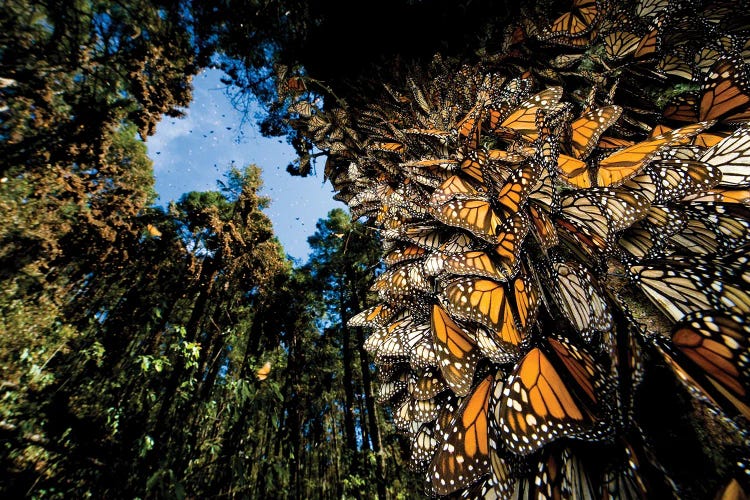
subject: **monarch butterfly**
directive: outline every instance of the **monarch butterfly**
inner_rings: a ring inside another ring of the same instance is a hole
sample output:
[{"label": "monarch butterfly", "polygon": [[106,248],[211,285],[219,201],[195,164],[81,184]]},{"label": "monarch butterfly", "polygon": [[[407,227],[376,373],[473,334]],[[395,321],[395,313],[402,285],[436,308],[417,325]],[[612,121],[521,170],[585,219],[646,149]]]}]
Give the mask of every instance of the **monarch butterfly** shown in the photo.
[{"label": "monarch butterfly", "polygon": [[[512,498],[508,494],[503,498],[525,499],[529,500],[537,499],[578,498],[574,496],[564,496],[564,489],[569,486],[565,481],[563,470],[563,457],[558,455],[559,451],[546,449],[536,461],[536,467],[515,481],[512,486]],[[594,497],[581,497],[585,499]]]},{"label": "monarch butterfly", "polygon": [[443,403],[443,400],[449,397],[449,391],[443,394],[426,400],[420,400],[409,398],[409,411],[412,422],[417,423],[425,423],[434,421],[438,416]]},{"label": "monarch butterfly", "polygon": [[620,246],[638,259],[662,257],[669,244],[669,238],[685,228],[685,221],[681,214],[671,208],[652,206],[646,219],[639,221],[625,231],[619,241]]},{"label": "monarch butterfly", "polygon": [[556,302],[565,316],[587,342],[591,342],[594,332],[601,332],[608,331],[613,325],[612,317],[606,300],[598,284],[592,274],[584,267],[572,261],[552,263],[551,273],[549,285]]},{"label": "monarch butterfly", "polygon": [[638,60],[640,59],[644,59],[650,56],[658,53],[661,44],[660,42],[658,29],[653,29],[640,40],[634,52],[634,58]]},{"label": "monarch butterfly", "polygon": [[693,141],[693,145],[703,148],[710,148],[714,146],[730,135],[725,132],[704,132],[694,137]]},{"label": "monarch butterfly", "polygon": [[432,308],[431,319],[431,328],[434,340],[436,353],[440,369],[445,380],[457,396],[464,396],[469,393],[474,374],[480,355],[474,341],[466,330],[459,326],[440,305],[435,304]]},{"label": "monarch butterfly", "polygon": [[560,201],[560,197],[555,187],[549,168],[543,168],[539,179],[529,195],[529,201],[543,209],[549,213],[553,213],[559,210]]},{"label": "monarch butterfly", "polygon": [[266,379],[269,375],[271,371],[272,367],[271,363],[270,361],[266,361],[264,365],[256,371],[256,375],[258,379],[258,380],[262,381]]},{"label": "monarch butterfly", "polygon": [[665,134],[673,130],[673,129],[663,124],[657,124],[653,129],[649,135],[649,139]]},{"label": "monarch butterfly", "polygon": [[616,31],[606,35],[603,40],[605,52],[606,56],[611,60],[619,60],[634,52],[638,46],[641,40],[639,36],[633,33],[625,31]]},{"label": "monarch butterfly", "polygon": [[411,128],[402,130],[403,134],[418,135],[438,139],[442,143],[446,143],[449,138],[453,135],[450,131],[444,130],[437,128]]},{"label": "monarch butterfly", "polygon": [[321,114],[313,114],[307,121],[307,126],[308,132],[310,132],[315,140],[322,140],[328,132],[332,127],[332,124]]},{"label": "monarch butterfly", "polygon": [[715,312],[704,312],[700,311],[687,316],[674,326],[671,336],[674,346],[699,369],[710,385],[705,385],[704,390],[708,389],[712,394],[719,394],[730,403],[746,418],[750,418],[750,377],[748,370],[750,363],[750,328],[745,317]]},{"label": "monarch butterfly", "polygon": [[716,188],[705,192],[688,196],[684,198],[684,201],[701,202],[713,202],[734,203],[748,205],[750,206],[750,189],[746,188]]},{"label": "monarch butterfly", "polygon": [[665,204],[669,202],[679,200],[689,195],[704,192],[715,186],[722,178],[721,172],[715,167],[702,161],[674,160],[663,160],[654,163],[645,168],[642,173],[633,177],[622,185],[623,187],[636,190],[647,195],[652,204]]},{"label": "monarch butterfly", "polygon": [[446,432],[443,436],[443,442],[429,467],[427,478],[435,494],[446,495],[473,483],[490,473],[488,428],[489,418],[489,400],[495,381],[494,375],[489,375],[482,380],[460,406]]},{"label": "monarch butterfly", "polygon": [[572,186],[579,188],[587,188],[592,186],[592,183],[588,166],[584,161],[566,155],[560,154],[558,157],[558,167],[560,176],[564,181]]},{"label": "monarch butterfly", "polygon": [[535,203],[530,203],[528,207],[530,216],[533,223],[533,233],[535,238],[544,252],[559,244],[559,238],[554,224],[548,214],[543,210],[537,207]]},{"label": "monarch butterfly", "polygon": [[378,395],[376,399],[378,403],[383,403],[392,399],[406,389],[407,383],[408,373],[402,370],[397,375],[390,379],[382,381],[380,385]]},{"label": "monarch butterfly", "polygon": [[597,237],[606,244],[611,243],[614,233],[623,230],[642,218],[646,216],[650,205],[646,196],[640,193],[628,191],[621,189],[599,188],[592,188],[587,190],[577,191],[563,198],[561,204],[561,212],[564,219],[572,223],[578,228],[585,228],[593,237]]},{"label": "monarch butterfly", "polygon": [[383,262],[388,266],[395,265],[405,261],[417,259],[424,257],[427,251],[423,248],[413,244],[409,244],[391,251],[382,258]]},{"label": "monarch butterfly", "polygon": [[557,69],[566,69],[571,67],[577,62],[583,58],[583,54],[561,54],[550,61],[551,66]]},{"label": "monarch butterfly", "polygon": [[443,258],[444,262],[442,269],[446,272],[457,275],[467,275],[478,276],[492,279],[498,281],[506,281],[508,277],[510,269],[502,264],[498,265],[493,257],[489,254],[483,251],[472,251],[449,256]]},{"label": "monarch butterfly", "polygon": [[313,112],[317,110],[316,106],[308,100],[300,100],[295,102],[288,107],[288,112],[298,114],[302,117],[308,117],[312,116]]},{"label": "monarch butterfly", "polygon": [[408,394],[404,393],[401,396],[393,401],[392,406],[393,410],[392,415],[394,426],[399,430],[405,432],[410,428],[412,421],[410,411],[410,399]]},{"label": "monarch butterfly", "polygon": [[515,324],[512,307],[503,283],[481,278],[460,278],[451,281],[444,285],[440,296],[449,312],[453,315],[464,320],[479,323],[493,331],[506,348],[510,355],[516,355],[522,337]]},{"label": "monarch butterfly", "polygon": [[699,121],[698,104],[699,96],[692,94],[683,94],[676,97],[665,106],[663,113],[664,117],[674,121],[692,123]]},{"label": "monarch butterfly", "polygon": [[461,172],[467,175],[476,181],[481,184],[485,182],[484,177],[484,172],[487,161],[487,154],[482,149],[474,148],[464,155],[460,165]]},{"label": "monarch butterfly", "polygon": [[422,472],[429,464],[432,460],[437,450],[440,443],[434,436],[434,426],[428,423],[422,425],[417,433],[411,441],[411,450],[409,463],[411,471]]},{"label": "monarch butterfly", "polygon": [[524,210],[514,214],[507,219],[502,225],[497,228],[497,239],[494,248],[494,253],[498,255],[501,259],[502,269],[506,276],[511,276],[515,274],[518,266],[518,259],[523,247],[523,242],[530,229],[530,224],[529,217]]},{"label": "monarch butterfly", "polygon": [[455,198],[461,198],[466,199],[479,196],[481,195],[480,187],[475,185],[471,180],[461,178],[457,175],[453,175],[448,178],[439,186],[433,192],[430,199],[430,204],[434,206],[439,206]]},{"label": "monarch butterfly", "polygon": [[703,266],[688,266],[663,260],[645,265],[630,266],[630,272],[639,287],[658,308],[674,321],[678,321],[691,312],[713,309],[740,314],[750,314],[750,296],[747,291],[747,284],[741,284],[720,268],[707,269]]},{"label": "monarch butterfly", "polygon": [[605,150],[614,149],[618,149],[628,147],[633,145],[635,143],[633,141],[626,139],[607,136],[602,136],[597,144],[597,148]]},{"label": "monarch butterfly", "polygon": [[579,159],[587,158],[598,143],[601,135],[605,131],[614,123],[618,120],[622,112],[622,108],[618,106],[607,106],[584,113],[570,125],[572,130],[571,143],[571,148],[574,156]]},{"label": "monarch butterfly", "polygon": [[372,151],[379,151],[391,153],[403,154],[407,150],[404,144],[397,142],[377,142],[377,141],[370,144],[368,148]]},{"label": "monarch butterfly", "polygon": [[411,397],[417,400],[426,400],[431,399],[449,388],[438,369],[429,368],[419,373],[412,372],[408,382],[408,390]]},{"label": "monarch butterfly", "polygon": [[490,243],[495,242],[497,227],[503,222],[493,210],[489,201],[485,198],[480,198],[469,198],[463,199],[455,198],[433,210],[435,217],[440,221],[448,225],[465,229],[469,231],[476,236]]},{"label": "monarch butterfly", "polygon": [[520,332],[525,336],[528,336],[532,325],[536,318],[538,311],[541,297],[538,287],[525,268],[513,281],[513,288]]},{"label": "monarch butterfly", "polygon": [[685,209],[685,225],[679,232],[671,237],[673,243],[692,253],[705,254],[710,254],[738,249],[750,243],[750,211],[746,206],[735,204],[707,203],[695,203]]},{"label": "monarch butterfly", "polygon": [[382,273],[375,281],[370,290],[377,292],[383,300],[400,300],[416,292],[426,292],[431,291],[431,286],[424,275],[421,267],[419,263],[407,262],[397,267],[394,267]]},{"label": "monarch butterfly", "polygon": [[399,240],[405,240],[428,250],[437,250],[448,253],[455,253],[468,251],[474,249],[476,243],[473,238],[461,238],[465,235],[458,235],[441,227],[437,227],[433,224],[425,223],[416,223],[414,224],[403,224],[393,229],[381,231],[383,235],[384,239]]},{"label": "monarch butterfly", "polygon": [[617,152],[602,160],[597,171],[597,186],[616,186],[627,180],[638,172],[658,154],[666,148],[698,133],[704,129],[711,126],[714,122],[702,122],[693,125],[689,125],[646,140]]},{"label": "monarch butterfly", "polygon": [[700,160],[716,167],[721,173],[721,180],[719,185],[723,186],[746,187],[750,186],[750,127],[744,126],[739,128],[728,137],[722,140],[702,156]]},{"label": "monarch butterfly", "polygon": [[398,312],[389,305],[385,303],[380,303],[358,313],[347,321],[347,325],[350,327],[384,327],[391,318]]},{"label": "monarch butterfly", "polygon": [[711,67],[702,87],[702,96],[700,102],[700,112],[699,116],[701,121],[718,119],[722,121],[742,121],[750,119],[750,96],[748,92],[750,85],[747,81],[745,76],[738,73],[743,66],[742,62],[730,57],[724,57],[718,61]]},{"label": "monarch butterfly", "polygon": [[437,358],[434,349],[434,344],[431,333],[430,324],[427,320],[420,320],[419,322],[415,322],[407,328],[400,328],[398,333],[399,339],[405,350],[408,356],[409,363],[413,369],[417,369],[428,368],[437,366]]},{"label": "monarch butterfly", "polygon": [[556,19],[547,31],[544,37],[546,39],[558,37],[575,38],[588,34],[595,26],[595,22],[599,17],[599,6],[597,0],[574,0],[571,11],[563,14]]},{"label": "monarch butterfly", "polygon": [[[383,331],[381,336],[374,348],[375,358],[376,363],[380,364],[384,364],[400,362],[408,359],[409,354],[401,341],[400,335],[395,330],[399,327],[398,323],[390,325]],[[369,341],[367,347],[371,347],[374,343]]]},{"label": "monarch butterfly", "polygon": [[535,346],[519,362],[504,386],[499,421],[503,442],[514,454],[529,455],[548,443],[564,437],[597,441],[609,433],[609,424],[600,418],[605,405],[600,399],[600,393],[605,382],[605,376],[590,354],[566,341],[548,337],[547,344],[550,349]]},{"label": "monarch butterfly", "polygon": [[510,132],[512,136],[520,136],[529,141],[533,141],[537,139],[539,135],[537,128],[537,111],[550,109],[556,105],[560,100],[562,96],[562,87],[550,87],[540,92],[521,104],[506,118],[501,122],[496,131],[502,134]]},{"label": "monarch butterfly", "polygon": [[161,231],[155,226],[151,224],[147,224],[146,228],[146,232],[150,238],[160,238],[162,235]]},{"label": "monarch butterfly", "polygon": [[646,498],[648,491],[644,481],[642,477],[640,464],[630,444],[621,439],[622,449],[622,457],[620,461],[613,466],[607,469],[604,474],[602,488],[602,498],[607,500],[624,499],[631,499]]},{"label": "monarch butterfly", "polygon": [[684,51],[676,51],[673,53],[665,54],[657,65],[657,70],[669,75],[675,76],[690,81],[693,79],[693,70],[690,64],[685,59]]},{"label": "monarch butterfly", "polygon": [[502,215],[505,219],[518,212],[525,203],[529,195],[539,179],[540,171],[532,162],[529,162],[522,167],[512,172],[505,184],[500,189],[497,196],[498,205],[504,210]]},{"label": "monarch butterfly", "polygon": [[702,73],[706,73],[715,62],[722,57],[724,51],[720,46],[711,44],[702,48],[694,55],[695,64],[696,68]]},{"label": "monarch butterfly", "polygon": [[667,8],[669,4],[669,0],[640,0],[637,5],[635,12],[638,17],[652,17],[661,13]]}]

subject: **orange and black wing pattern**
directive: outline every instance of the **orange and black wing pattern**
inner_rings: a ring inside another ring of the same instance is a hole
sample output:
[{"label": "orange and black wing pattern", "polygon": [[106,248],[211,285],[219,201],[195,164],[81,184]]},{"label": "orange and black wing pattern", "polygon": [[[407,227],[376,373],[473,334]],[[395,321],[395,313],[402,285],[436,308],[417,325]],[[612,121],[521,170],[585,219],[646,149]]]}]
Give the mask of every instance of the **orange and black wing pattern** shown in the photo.
[{"label": "orange and black wing pattern", "polygon": [[489,401],[495,382],[495,377],[489,374],[472,391],[456,412],[443,437],[443,444],[436,454],[429,468],[427,477],[436,495],[447,495],[472,484],[490,473],[488,428],[489,424]]},{"label": "orange and black wing pattern", "polygon": [[604,377],[591,355],[567,342],[549,338],[548,343],[550,349],[532,348],[520,361],[506,383],[504,390],[499,423],[503,433],[504,444],[515,453],[527,455],[536,451],[548,443],[564,437],[594,440],[601,439],[608,431],[608,426],[602,418],[602,405],[599,399],[598,388]]},{"label": "orange and black wing pattern", "polygon": [[435,304],[432,308],[431,319],[431,327],[435,344],[435,350],[443,377],[456,395],[465,396],[470,390],[476,366],[480,358],[480,354],[474,341],[466,330],[457,324],[440,305]]}]

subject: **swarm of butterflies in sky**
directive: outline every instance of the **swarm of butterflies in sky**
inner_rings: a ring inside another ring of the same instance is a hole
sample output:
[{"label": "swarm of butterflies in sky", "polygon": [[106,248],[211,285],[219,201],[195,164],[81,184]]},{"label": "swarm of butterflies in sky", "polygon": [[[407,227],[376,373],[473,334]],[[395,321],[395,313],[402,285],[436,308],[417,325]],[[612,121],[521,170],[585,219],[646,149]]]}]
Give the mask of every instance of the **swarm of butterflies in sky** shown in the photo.
[{"label": "swarm of butterflies in sky", "polygon": [[372,330],[365,346],[378,366],[381,401],[391,408],[394,425],[409,437],[411,467],[423,473],[428,495],[473,498],[741,498],[748,484],[750,397],[750,30],[748,7],[735,2],[621,1],[575,0],[556,9],[528,8],[516,24],[506,28],[501,50],[475,65],[457,65],[436,56],[430,68],[411,68],[400,83],[388,82],[382,92],[349,107],[330,105],[323,111],[310,103],[303,85],[294,90],[295,127],[328,156],[325,172],[354,217],[366,222],[383,244],[383,269],[371,287],[378,303],[350,319],[348,325]]}]

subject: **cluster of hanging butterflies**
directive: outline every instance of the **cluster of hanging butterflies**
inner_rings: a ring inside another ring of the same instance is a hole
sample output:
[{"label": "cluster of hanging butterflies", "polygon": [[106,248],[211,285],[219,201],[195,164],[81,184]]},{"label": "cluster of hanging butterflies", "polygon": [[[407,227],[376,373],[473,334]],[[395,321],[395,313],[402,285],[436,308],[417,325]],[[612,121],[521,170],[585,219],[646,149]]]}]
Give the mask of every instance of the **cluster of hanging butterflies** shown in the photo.
[{"label": "cluster of hanging butterflies", "polygon": [[[417,69],[362,108],[327,111],[299,108],[299,122],[329,154],[326,173],[353,216],[374,226],[383,244],[385,269],[373,282],[375,305],[351,318],[348,325],[372,329],[365,345],[379,367],[380,401],[391,406],[394,424],[411,440],[411,467],[424,473],[428,494],[488,498],[634,498],[669,495],[698,496],[731,495],[747,487],[750,452],[750,127],[750,85],[747,78],[750,19],[720,2],[574,0],[569,9],[547,17],[527,11],[502,46],[521,60],[525,44],[539,50],[528,56],[528,69],[514,62],[455,68],[437,57],[429,69]],[[679,458],[662,456],[665,443],[648,412],[669,412],[645,397],[642,381],[672,373],[673,388],[683,387],[686,403],[676,413],[688,414],[695,427],[712,429],[698,452],[718,470],[702,491],[682,489],[690,471]],[[681,80],[693,88],[658,104],[651,96]],[[565,82],[582,78],[591,85],[588,96],[566,90]]]}]

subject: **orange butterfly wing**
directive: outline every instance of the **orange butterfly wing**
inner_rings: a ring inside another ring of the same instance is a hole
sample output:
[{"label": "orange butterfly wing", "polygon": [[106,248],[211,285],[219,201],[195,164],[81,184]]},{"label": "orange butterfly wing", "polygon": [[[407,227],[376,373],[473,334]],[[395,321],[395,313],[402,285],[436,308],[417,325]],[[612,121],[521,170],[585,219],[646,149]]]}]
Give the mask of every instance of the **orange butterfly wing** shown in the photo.
[{"label": "orange butterfly wing", "polygon": [[617,152],[602,160],[599,164],[599,168],[597,172],[597,186],[615,186],[620,184],[635,175],[660,152],[667,147],[681,142],[686,138],[691,137],[711,125],[712,121],[686,126],[646,140]]},{"label": "orange butterfly wing", "polygon": [[592,111],[586,112],[572,123],[571,149],[575,158],[581,159],[586,158],[597,144],[602,133],[618,120],[622,112],[622,108],[618,106],[607,106]]},{"label": "orange butterfly wing", "polygon": [[512,308],[502,283],[487,279],[461,278],[448,283],[443,290],[446,306],[451,313],[462,319],[479,323],[494,331],[500,340],[512,346],[518,346],[522,340],[521,334],[517,329],[514,322]]},{"label": "orange butterfly wing", "polygon": [[718,61],[710,70],[703,87],[703,92],[700,103],[700,120],[725,119],[750,119],[750,110],[748,106],[750,102],[750,95],[746,92],[747,84],[737,73],[743,65],[730,59],[725,58]]},{"label": "orange butterfly wing", "polygon": [[528,352],[518,364],[505,385],[499,423],[505,445],[513,452],[524,455],[532,453],[546,444],[562,437],[596,439],[601,437],[604,431],[592,409],[598,402],[594,389],[595,363],[589,355],[551,338],[548,344],[563,358],[562,362],[579,387],[573,393],[543,350],[537,347]]},{"label": "orange butterfly wing", "polygon": [[431,317],[431,327],[435,343],[436,352],[443,377],[456,395],[463,396],[469,393],[474,374],[480,355],[473,340],[465,330],[453,321],[449,314],[440,305],[433,305]]},{"label": "orange butterfly wing", "polygon": [[492,374],[481,381],[457,411],[443,438],[443,444],[431,463],[428,474],[428,479],[437,495],[446,495],[472,484],[485,475],[490,474],[488,426],[489,422],[489,402],[495,378]]}]

